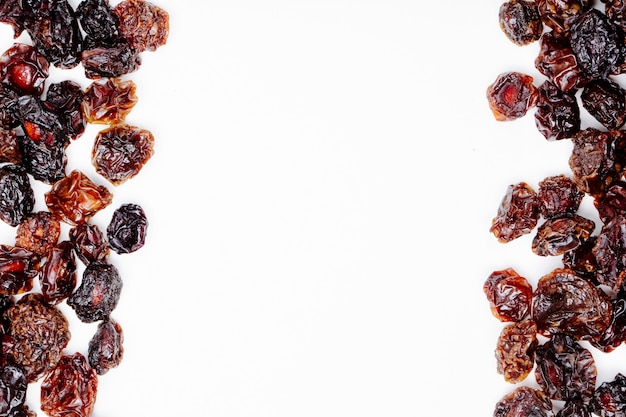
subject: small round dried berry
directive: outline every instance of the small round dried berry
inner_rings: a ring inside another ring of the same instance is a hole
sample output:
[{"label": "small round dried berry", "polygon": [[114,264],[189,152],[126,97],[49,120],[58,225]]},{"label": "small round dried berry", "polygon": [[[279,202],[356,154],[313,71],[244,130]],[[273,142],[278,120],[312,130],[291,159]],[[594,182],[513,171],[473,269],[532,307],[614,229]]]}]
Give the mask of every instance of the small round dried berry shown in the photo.
[{"label": "small round dried berry", "polygon": [[148,223],[145,213],[139,205],[133,204],[125,204],[118,208],[114,213],[111,221],[107,228],[107,237],[110,247],[116,252],[120,254],[134,252],[139,249],[144,245]]},{"label": "small round dried berry", "polygon": [[522,117],[526,114],[528,110],[536,105],[538,98],[538,89],[534,86],[532,77],[518,72],[507,72],[499,75],[494,82],[487,89],[486,93],[489,105],[496,119],[500,121],[507,121],[517,119]]}]

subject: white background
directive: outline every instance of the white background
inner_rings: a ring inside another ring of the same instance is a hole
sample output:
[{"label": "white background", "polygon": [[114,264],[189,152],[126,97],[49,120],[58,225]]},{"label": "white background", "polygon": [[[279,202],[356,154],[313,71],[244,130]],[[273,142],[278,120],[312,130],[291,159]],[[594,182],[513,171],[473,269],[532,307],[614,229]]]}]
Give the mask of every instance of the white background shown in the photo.
[{"label": "white background", "polygon": [[[530,252],[531,236],[502,246],[487,230],[508,184],[524,180],[534,187],[545,176],[569,172],[570,142],[548,142],[536,131],[532,114],[515,122],[496,122],[486,104],[485,89],[501,71],[518,70],[543,80],[533,66],[537,45],[519,48],[505,38],[497,24],[499,1],[317,0],[280,0],[181,1],[154,1],[170,13],[171,32],[167,45],[144,56],[141,70],[126,77],[136,82],[139,101],[127,121],[152,131],[156,138],[155,155],[135,179],[112,189],[114,204],[93,219],[105,228],[113,208],[128,201],[142,204],[150,220],[147,244],[137,253],[110,257],[124,278],[123,296],[113,315],[125,331],[125,358],[121,365],[100,378],[100,390],[94,416],[337,417],[491,415],[496,401],[514,388],[496,373],[493,350],[502,325],[490,313],[481,285],[493,270],[512,267],[533,282],[559,264],[559,259],[541,259]],[[89,164],[90,146],[99,127],[93,126],[70,147],[71,167],[78,167],[105,185]],[[625,352],[619,349],[608,356],[595,352],[601,381],[626,368]],[[94,327],[76,325],[68,352],[84,351]],[[0,34],[7,47],[12,43],[10,27],[2,25]],[[52,75],[80,80],[81,68]],[[37,395],[33,388],[28,401],[36,409]],[[589,201],[581,210],[593,215]]]}]

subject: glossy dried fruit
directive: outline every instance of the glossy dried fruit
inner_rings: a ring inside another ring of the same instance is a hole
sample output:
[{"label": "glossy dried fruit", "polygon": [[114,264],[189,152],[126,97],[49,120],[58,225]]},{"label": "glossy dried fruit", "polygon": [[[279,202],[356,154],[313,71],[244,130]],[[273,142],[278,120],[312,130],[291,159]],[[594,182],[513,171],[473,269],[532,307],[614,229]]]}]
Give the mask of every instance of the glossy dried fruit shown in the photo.
[{"label": "glossy dried fruit", "polygon": [[589,239],[585,241],[575,249],[567,252],[562,256],[563,265],[567,268],[572,270],[579,276],[588,279],[596,285],[599,284],[596,279],[597,262],[593,253],[593,247],[595,246],[597,237],[592,235]]},{"label": "glossy dried fruit", "polygon": [[508,268],[503,270],[495,271],[488,277],[483,286],[483,290],[490,304],[490,308],[493,315],[499,320],[503,322],[511,321],[515,322],[520,321],[526,317],[530,311],[533,293],[532,287],[526,278],[522,277],[513,268]]},{"label": "glossy dried fruit", "polygon": [[581,101],[584,108],[599,122],[608,129],[617,129],[621,127],[626,120],[626,90],[622,89],[617,83],[609,79],[595,79],[586,84],[581,95]]},{"label": "glossy dried fruit", "polygon": [[4,244],[0,244],[0,294],[14,295],[30,291],[33,287],[33,279],[37,276],[39,259],[35,253],[25,249]]},{"label": "glossy dried fruit", "polygon": [[82,102],[84,95],[82,88],[78,83],[68,80],[49,85],[44,104],[46,108],[58,115],[62,125],[63,133],[72,139],[76,139],[84,132],[86,122],[83,116],[82,106]]},{"label": "glossy dried fruit", "polygon": [[0,167],[0,219],[8,224],[12,226],[16,226],[20,223],[32,212],[35,202],[34,193],[27,174],[23,167],[16,165],[4,165]]},{"label": "glossy dried fruit", "polygon": [[28,382],[33,382],[56,365],[62,355],[62,351],[67,345],[70,339],[69,324],[67,320],[60,310],[45,303],[41,294],[30,293],[24,296],[13,306],[6,311],[4,316],[9,323],[8,334],[10,342],[2,344],[3,353],[7,355],[12,361],[23,369]]},{"label": "glossy dried fruit", "polygon": [[524,182],[509,185],[503,198],[498,208],[497,213],[492,222],[490,231],[500,242],[505,243],[509,242],[523,235],[531,232],[537,225],[539,214],[537,195],[533,188]]},{"label": "glossy dried fruit", "polygon": [[136,89],[135,83],[131,80],[122,80],[118,78],[104,78],[95,81],[86,89],[82,105],[83,110],[86,120],[91,123],[102,124],[117,124],[123,122],[137,102]]},{"label": "glossy dried fruit", "polygon": [[74,246],[76,254],[81,261],[86,265],[88,265],[93,262],[99,262],[106,263],[109,253],[109,245],[103,234],[97,225],[88,223],[82,223],[70,229],[69,234],[70,240]]},{"label": "glossy dried fruit", "polygon": [[49,74],[49,64],[47,60],[36,51],[34,47],[23,43],[15,43],[12,47],[5,51],[0,58],[0,82],[23,94],[41,95],[44,89],[46,80]]},{"label": "glossy dried fruit", "polygon": [[612,301],[612,312],[610,324],[603,335],[599,340],[593,341],[590,343],[598,349],[606,353],[611,352],[622,344],[626,339],[626,300],[622,294],[617,298]]},{"label": "glossy dried fruit", "polygon": [[610,325],[612,306],[607,296],[597,287],[587,280],[576,275],[573,271],[563,268],[558,268],[540,279],[534,294],[532,305],[533,318],[537,324],[538,332],[547,337],[559,333],[564,333],[573,337],[577,340],[599,340]]},{"label": "glossy dried fruit", "polygon": [[107,319],[118,303],[123,284],[118,271],[113,265],[101,263],[91,263],[85,268],[80,286],[76,290],[67,300],[67,304],[74,309],[79,319],[84,322],[89,323],[101,320]]},{"label": "glossy dried fruit", "polygon": [[538,10],[537,5],[534,1],[516,0],[510,0],[505,2],[500,6],[499,13],[499,22],[501,28],[509,40],[518,45],[523,46],[531,43],[539,39],[543,31],[543,24]]},{"label": "glossy dried fruit", "polygon": [[619,178],[619,168],[616,152],[616,147],[618,143],[616,140],[616,133],[612,132],[604,132],[594,128],[587,128],[577,133],[572,139],[574,145],[572,153],[569,160],[569,164],[573,173],[573,178],[580,190],[595,197],[602,196],[608,187]]},{"label": "glossy dried fruit", "polygon": [[94,370],[90,368],[84,356],[78,352],[71,356],[63,356],[54,369],[46,375],[41,384],[41,408],[49,417],[88,417],[92,414],[96,399],[98,384],[97,376]]},{"label": "glossy dried fruit", "polygon": [[491,110],[497,121],[508,121],[517,119],[523,117],[530,109],[536,105],[538,98],[538,92],[533,83],[533,79],[531,76],[517,72],[507,72],[499,75],[493,83],[487,88],[486,95]]},{"label": "glossy dried fruit", "polygon": [[538,87],[538,100],[536,106],[535,119],[535,123],[539,132],[549,141],[561,140],[571,138],[580,130],[581,124],[580,112],[577,100],[573,94],[562,92],[556,85],[549,81],[546,81]]},{"label": "glossy dried fruit", "polygon": [[99,324],[96,332],[89,343],[88,350],[88,361],[90,366],[95,370],[98,375],[103,375],[120,364],[123,358],[123,334],[121,326],[116,322],[110,319],[104,321]]},{"label": "glossy dried fruit", "polygon": [[579,65],[589,76],[596,78],[605,78],[616,70],[623,62],[622,50],[624,46],[624,40],[616,25],[609,20],[601,11],[591,8],[579,16],[571,26],[570,31],[570,44]]},{"label": "glossy dried fruit", "polygon": [[566,32],[577,18],[581,14],[585,11],[590,9],[591,5],[591,0],[539,0],[538,2],[540,14],[545,25],[551,28],[558,33]]},{"label": "glossy dried fruit", "polygon": [[119,124],[103,130],[97,134],[92,151],[92,162],[97,172],[113,184],[118,185],[137,175],[154,153],[154,136],[147,130],[125,124]]},{"label": "glossy dried fruit", "polygon": [[27,382],[23,371],[20,367],[12,365],[5,365],[0,370],[0,416],[5,417],[13,417],[23,406],[26,398]]},{"label": "glossy dried fruit", "polygon": [[497,372],[504,376],[505,381],[512,383],[517,383],[522,381],[527,377],[534,367],[535,350],[538,344],[537,335],[537,328],[535,324],[532,320],[525,320],[510,324],[504,327],[498,339],[495,352],[497,363]]},{"label": "glossy dried fruit", "polygon": [[103,77],[117,77],[134,72],[138,69],[141,63],[140,55],[134,50],[130,46],[126,40],[119,37],[117,37],[111,40],[94,42],[89,39],[85,39],[84,46],[81,56],[81,61],[84,68],[86,77],[92,79],[97,79]]},{"label": "glossy dried fruit", "polygon": [[58,67],[68,69],[77,66],[80,62],[80,54],[82,46],[82,35],[75,12],[67,0],[52,0],[46,2],[45,6],[40,7],[28,21],[25,27],[38,53],[42,55],[52,64]]},{"label": "glossy dried fruit", "polygon": [[0,163],[20,164],[22,159],[22,154],[19,145],[18,136],[14,129],[8,129],[0,128]]},{"label": "glossy dried fruit", "polygon": [[538,185],[537,197],[540,214],[545,218],[549,218],[565,214],[572,214],[576,213],[580,206],[584,195],[578,188],[573,180],[569,177],[565,175],[557,175],[544,178]]},{"label": "glossy dried fruit", "polygon": [[50,212],[44,211],[39,211],[31,214],[21,223],[17,226],[16,237],[16,246],[26,249],[42,257],[46,256],[51,249],[55,246],[60,236],[61,230],[61,226],[59,220],[53,216]]},{"label": "glossy dried fruit", "polygon": [[107,237],[110,247],[119,254],[130,253],[134,252],[143,247],[145,242],[148,223],[144,210],[138,204],[125,204],[116,209],[110,222],[107,228]]},{"label": "glossy dried fruit", "polygon": [[555,334],[548,342],[537,347],[535,354],[535,358],[537,365],[535,375],[537,382],[547,396],[554,400],[581,400],[587,403],[592,397],[595,390],[597,371],[594,359],[590,351],[579,344],[570,336],[562,334]]},{"label": "glossy dried fruit", "polygon": [[615,181],[608,189],[605,194],[594,200],[594,204],[602,221],[606,223],[618,215],[626,212],[626,182],[622,181]]},{"label": "glossy dried fruit", "polygon": [[545,76],[561,91],[575,93],[576,90],[587,82],[589,78],[578,65],[576,58],[569,44],[569,39],[564,36],[560,36],[551,30],[543,34],[539,41],[539,53],[535,60],[535,66],[538,71]]},{"label": "glossy dried fruit", "polygon": [[74,225],[86,222],[99,211],[109,205],[112,200],[112,194],[103,186],[99,186],[94,183],[84,174],[78,170],[74,170],[66,177],[53,184],[50,190],[45,195],[45,200],[50,212],[59,217],[63,221],[71,225]]},{"label": "glossy dried fruit", "polygon": [[593,399],[590,403],[590,407],[595,414],[601,417],[626,417],[626,377],[619,373],[618,373],[612,381],[603,382],[596,390]]},{"label": "glossy dried fruit", "polygon": [[591,220],[576,214],[566,214],[554,217],[547,219],[544,223],[539,226],[537,233],[532,243],[532,251],[539,256],[557,256],[574,249],[591,236],[595,229],[595,223]]},{"label": "glossy dried fruit", "polygon": [[552,402],[545,394],[538,390],[525,386],[519,386],[512,392],[506,395],[496,404],[493,417],[554,417]]},{"label": "glossy dried fruit", "polygon": [[566,401],[562,409],[557,412],[556,417],[592,417],[588,404],[576,400],[574,401]]},{"label": "glossy dried fruit", "polygon": [[597,270],[596,277],[599,283],[603,284],[611,288],[617,292],[621,288],[626,277],[626,215],[619,214],[607,223],[603,225],[601,231],[596,240],[596,243],[592,250],[596,263]]},{"label": "glossy dried fruit", "polygon": [[75,289],[77,281],[77,268],[72,244],[68,241],[61,241],[48,252],[47,260],[41,269],[40,280],[41,291],[46,302],[53,305],[57,304],[69,297]]},{"label": "glossy dried fruit", "polygon": [[114,38],[118,34],[117,23],[117,17],[113,11],[108,0],[83,0],[78,6],[76,10],[77,16],[81,26],[88,36],[94,39],[102,39],[106,40]]},{"label": "glossy dried fruit", "polygon": [[166,43],[169,33],[169,16],[166,11],[149,2],[141,0],[125,0],[114,6],[114,12],[118,19],[118,27],[120,35],[125,38],[133,49],[138,52],[149,51],[153,51]]}]

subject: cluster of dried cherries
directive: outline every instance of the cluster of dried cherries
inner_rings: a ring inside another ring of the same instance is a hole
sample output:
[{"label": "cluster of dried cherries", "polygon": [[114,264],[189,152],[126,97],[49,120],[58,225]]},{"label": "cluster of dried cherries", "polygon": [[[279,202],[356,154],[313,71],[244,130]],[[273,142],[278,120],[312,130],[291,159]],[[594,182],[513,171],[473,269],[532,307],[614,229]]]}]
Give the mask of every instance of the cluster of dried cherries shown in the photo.
[{"label": "cluster of dried cherries", "polygon": [[[122,283],[118,270],[109,260],[111,250],[119,254],[132,253],[144,245],[148,222],[142,206],[132,203],[121,204],[115,211],[105,231],[90,220],[113,201],[113,193],[77,169],[67,173],[67,148],[84,133],[87,123],[104,125],[93,141],[91,160],[97,174],[115,187],[137,175],[153,154],[154,138],[149,131],[126,123],[125,119],[137,101],[135,84],[122,76],[138,70],[142,52],[154,50],[165,43],[169,33],[169,16],[164,10],[144,0],[124,0],[113,6],[106,0],[83,0],[75,9],[65,0],[1,0],[0,5],[0,22],[11,24],[16,38],[26,31],[25,41],[17,42],[0,56],[0,219],[15,229],[15,244],[0,244],[0,417],[27,417],[36,415],[25,403],[28,384],[41,382],[41,411],[52,417],[69,416],[86,417],[93,413],[99,376],[120,364],[123,353],[122,328],[110,317],[120,298]],[[58,306],[66,302],[81,322],[97,324],[97,329],[84,353],[64,351],[70,339],[69,322]],[[48,82],[51,66],[67,70],[81,65],[90,84],[84,87],[74,80]],[[34,180],[44,185],[46,210],[35,211]],[[62,234],[62,225],[67,225],[67,237]]]}]

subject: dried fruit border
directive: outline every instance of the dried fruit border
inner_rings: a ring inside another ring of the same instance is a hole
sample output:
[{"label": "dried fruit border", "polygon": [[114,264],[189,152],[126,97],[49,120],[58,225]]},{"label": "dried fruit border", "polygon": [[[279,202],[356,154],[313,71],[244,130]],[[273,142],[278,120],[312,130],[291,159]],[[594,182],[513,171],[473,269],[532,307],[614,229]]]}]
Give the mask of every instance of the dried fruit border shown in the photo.
[{"label": "dried fruit border", "polygon": [[[123,0],[112,6],[108,0],[82,0],[75,8],[66,0],[1,0],[0,5],[0,22],[12,25],[15,39],[25,34],[0,56],[0,219],[15,229],[15,244],[0,244],[0,417],[24,417],[37,415],[26,404],[28,388],[40,381],[40,409],[50,417],[70,416],[87,417],[93,413],[99,377],[120,364],[123,356],[123,328],[110,316],[118,303],[123,284],[118,270],[110,261],[110,250],[120,254],[134,253],[144,245],[148,224],[146,214],[140,205],[130,202],[122,204],[115,210],[106,230],[101,230],[91,219],[113,202],[113,193],[101,181],[116,187],[136,176],[154,153],[154,137],[150,131],[125,123],[126,118],[137,102],[134,81],[124,77],[140,69],[142,53],[155,50],[166,43],[169,33],[169,16],[162,8],[144,0]],[[94,179],[75,169],[68,172],[68,149],[74,141],[82,140],[88,124],[104,125],[93,141],[91,162],[99,178]],[[65,302],[82,323],[97,323],[97,330],[83,352],[65,352],[71,337],[68,319],[58,307]],[[90,85],[83,86],[76,80],[49,82],[50,68],[69,69],[81,66]],[[47,187],[44,197],[47,210],[35,211],[34,181]]]}]

